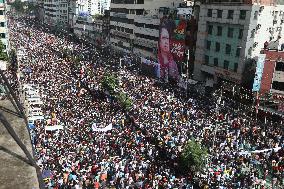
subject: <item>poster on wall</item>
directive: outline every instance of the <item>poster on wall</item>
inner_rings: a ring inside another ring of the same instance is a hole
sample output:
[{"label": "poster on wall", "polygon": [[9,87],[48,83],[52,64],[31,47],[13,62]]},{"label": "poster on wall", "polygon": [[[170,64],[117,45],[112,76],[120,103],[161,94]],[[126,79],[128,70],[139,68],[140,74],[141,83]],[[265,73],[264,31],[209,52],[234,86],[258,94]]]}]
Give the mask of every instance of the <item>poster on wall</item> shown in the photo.
[{"label": "poster on wall", "polygon": [[185,57],[184,55],[185,51],[185,38],[186,24],[186,20],[172,20],[174,19],[163,18],[161,20],[159,32],[158,56],[158,62],[160,65],[160,77],[163,79],[168,80],[169,78],[173,79],[178,82],[180,78],[181,73],[178,67],[178,62],[180,62],[184,61]]}]

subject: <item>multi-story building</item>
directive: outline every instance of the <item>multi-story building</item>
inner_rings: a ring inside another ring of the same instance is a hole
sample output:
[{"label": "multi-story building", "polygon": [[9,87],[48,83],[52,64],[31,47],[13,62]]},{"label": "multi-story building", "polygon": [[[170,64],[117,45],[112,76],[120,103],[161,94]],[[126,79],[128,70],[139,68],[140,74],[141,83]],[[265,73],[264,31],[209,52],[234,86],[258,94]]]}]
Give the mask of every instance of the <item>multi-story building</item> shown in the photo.
[{"label": "multi-story building", "polygon": [[100,0],[100,7],[99,5],[100,12],[99,10],[100,14],[106,14],[104,13],[110,9],[110,4],[111,0]]},{"label": "multi-story building", "polygon": [[260,99],[259,100],[259,109],[263,111],[282,116],[284,116],[284,43],[280,49],[274,47],[270,45],[266,46],[262,52],[265,57],[264,61],[259,94]]},{"label": "multi-story building", "polygon": [[109,24],[107,24],[108,22],[108,18],[107,14],[105,15],[99,15],[95,17],[87,16],[81,16],[79,15],[74,18],[74,34],[81,38],[88,38],[88,41],[93,43],[97,45],[101,45],[105,44],[108,38],[109,28],[108,29]]},{"label": "multi-story building", "polygon": [[115,49],[127,52],[132,52],[141,56],[146,57],[151,57],[156,58],[157,54],[158,41],[159,37],[159,32],[160,18],[164,15],[168,15],[170,11],[179,6],[184,0],[112,0],[110,7],[110,43]]},{"label": "multi-story building", "polygon": [[[91,0],[85,1],[87,0],[83,0],[79,1],[70,1],[69,4],[69,25],[72,30],[76,23],[78,19],[79,17],[79,19],[83,17],[94,17],[100,15],[104,15],[105,13],[109,8],[110,4],[110,0]],[[89,21],[93,19],[92,18],[88,18]]]},{"label": "multi-story building", "polygon": [[261,82],[260,92],[261,94],[270,93],[282,94],[284,98],[284,49],[281,50],[275,49],[272,50],[266,49],[262,53],[266,55],[265,59],[263,72]]},{"label": "multi-story building", "polygon": [[105,10],[109,10],[110,4],[110,0],[81,0],[76,2],[77,6],[76,4],[77,11],[78,13],[82,12],[86,13],[86,11],[89,15],[93,16],[97,14],[101,14],[100,15],[104,14]]},{"label": "multi-story building", "polygon": [[283,35],[284,33],[284,6],[276,4],[273,0],[266,0],[262,1],[254,0],[236,0],[232,1],[206,0],[200,7],[198,30],[194,68],[194,78],[198,80],[214,79],[215,83],[219,80],[224,80],[235,83],[241,83],[243,73],[245,65],[249,60],[257,58],[265,42],[278,41],[281,45],[284,41]]},{"label": "multi-story building", "polygon": [[44,0],[43,6],[44,8],[44,23],[49,25],[52,26],[57,26],[64,27],[68,26],[68,10],[69,2],[66,0],[60,0],[62,1],[54,0]]},{"label": "multi-story building", "polygon": [[5,13],[5,2],[4,0],[0,0],[0,34],[1,40],[4,45],[4,47],[6,51],[9,50],[9,42],[8,37],[9,39],[8,32],[7,23]]}]

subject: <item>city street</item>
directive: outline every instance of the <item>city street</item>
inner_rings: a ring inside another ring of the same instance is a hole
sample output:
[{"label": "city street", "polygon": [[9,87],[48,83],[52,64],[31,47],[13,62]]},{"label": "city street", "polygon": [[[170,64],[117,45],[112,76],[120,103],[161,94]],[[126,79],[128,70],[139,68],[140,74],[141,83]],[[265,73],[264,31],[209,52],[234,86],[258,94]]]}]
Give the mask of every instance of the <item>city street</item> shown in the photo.
[{"label": "city street", "polygon": [[[155,79],[139,74],[139,65],[134,61],[135,57],[129,56],[127,61],[119,62],[125,55],[117,53],[109,48],[103,50],[74,39],[68,35],[53,32],[45,26],[39,25],[31,19],[21,18],[17,20],[9,18],[11,46],[25,50],[19,63],[19,74],[18,80],[10,78],[11,82],[20,82],[22,86],[29,84],[26,88],[22,87],[21,92],[25,94],[25,106],[30,122],[30,132],[32,136],[32,143],[35,148],[36,160],[42,171],[42,176],[47,188],[147,188],[251,188],[272,185],[282,188],[283,184],[284,149],[283,126],[280,122],[270,122],[264,123],[247,116],[248,112],[244,110],[236,112],[231,108],[232,102],[226,101],[220,96],[210,99],[204,98],[194,91],[188,95],[177,86],[169,83],[159,82]],[[194,141],[208,151],[208,157],[196,157],[207,163],[197,171],[193,168],[185,169],[181,163],[184,150],[189,141]],[[122,92],[114,95],[110,91],[106,92],[102,82],[106,74],[113,74],[120,80],[113,93]],[[126,108],[119,103],[119,98],[121,94],[129,97],[130,107]],[[43,119],[33,118],[42,115]],[[173,71],[172,76],[178,77]],[[271,182],[273,177],[275,182]]]}]

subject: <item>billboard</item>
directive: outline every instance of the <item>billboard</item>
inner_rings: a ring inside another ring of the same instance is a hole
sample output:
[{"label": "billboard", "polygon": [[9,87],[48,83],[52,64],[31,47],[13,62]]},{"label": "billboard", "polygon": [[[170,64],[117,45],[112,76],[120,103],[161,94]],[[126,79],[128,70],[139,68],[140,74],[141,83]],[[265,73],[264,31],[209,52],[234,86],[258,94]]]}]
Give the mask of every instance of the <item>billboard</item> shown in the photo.
[{"label": "billboard", "polygon": [[179,81],[180,77],[180,71],[178,68],[178,63],[183,62],[185,58],[184,54],[185,52],[185,40],[186,24],[186,20],[175,20],[167,18],[166,18],[161,19],[161,20],[159,32],[158,55],[158,62],[160,66],[160,77],[163,79],[168,80],[168,78],[174,79],[175,81]]},{"label": "billboard", "polygon": [[253,86],[253,92],[258,92],[260,90],[262,75],[263,75],[263,71],[265,60],[266,54],[259,54],[257,64],[255,76]]}]

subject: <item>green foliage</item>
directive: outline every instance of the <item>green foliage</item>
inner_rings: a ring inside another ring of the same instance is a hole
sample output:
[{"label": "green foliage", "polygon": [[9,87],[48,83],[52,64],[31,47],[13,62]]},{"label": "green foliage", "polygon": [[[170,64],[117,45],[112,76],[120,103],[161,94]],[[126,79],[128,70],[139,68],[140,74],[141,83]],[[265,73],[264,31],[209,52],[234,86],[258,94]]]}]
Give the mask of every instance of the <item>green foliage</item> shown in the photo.
[{"label": "green foliage", "polygon": [[103,76],[102,80],[101,85],[102,83],[102,88],[108,91],[109,91],[110,94],[114,94],[114,92],[118,85],[118,81],[116,77],[114,75],[107,73]]},{"label": "green foliage", "polygon": [[133,103],[132,99],[130,97],[129,98],[127,94],[121,92],[117,94],[116,97],[116,98],[120,104],[123,109],[128,110],[132,107]]},{"label": "green foliage", "polygon": [[15,64],[17,61],[17,57],[15,49],[11,49],[9,53],[8,59],[8,63],[9,62],[13,64]]},{"label": "green foliage", "polygon": [[38,8],[38,6],[33,3],[29,2],[27,2],[27,9],[28,13],[35,12]]},{"label": "green foliage", "polygon": [[0,60],[8,61],[8,57],[7,52],[5,52],[4,44],[3,44],[1,40],[0,41]]},{"label": "green foliage", "polygon": [[18,14],[20,14],[24,13],[25,8],[23,7],[25,7],[25,3],[24,3],[20,0],[15,0],[12,4],[11,2],[11,7],[13,7]]},{"label": "green foliage", "polygon": [[96,14],[92,16],[93,19],[98,20],[102,19],[103,16],[99,14]]},{"label": "green foliage", "polygon": [[206,160],[208,153],[207,154],[207,149],[203,147],[198,143],[194,140],[189,140],[191,141],[188,141],[184,148],[181,158],[183,166],[187,169],[196,172],[201,171],[206,165]]},{"label": "green foliage", "polygon": [[245,66],[242,77],[242,85],[243,87],[248,89],[252,89],[253,84],[255,75],[256,67],[256,61],[254,59],[250,59],[246,61]]}]

